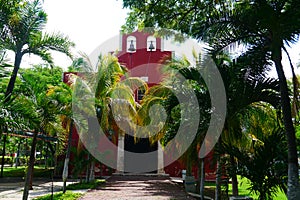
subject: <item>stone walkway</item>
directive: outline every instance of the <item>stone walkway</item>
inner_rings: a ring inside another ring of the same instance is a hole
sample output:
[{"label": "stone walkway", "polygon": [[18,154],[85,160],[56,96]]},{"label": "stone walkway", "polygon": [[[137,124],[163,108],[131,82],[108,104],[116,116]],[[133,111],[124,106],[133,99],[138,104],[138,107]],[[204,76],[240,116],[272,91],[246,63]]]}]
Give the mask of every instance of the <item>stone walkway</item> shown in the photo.
[{"label": "stone walkway", "polygon": [[144,176],[139,176],[135,175],[131,176],[120,176],[113,176],[107,180],[106,186],[101,186],[97,189],[93,190],[89,190],[80,200],[136,200],[192,200],[196,199],[187,194],[182,186],[171,181],[170,177]]},{"label": "stone walkway", "polygon": [[[185,192],[181,181],[177,182],[167,176],[150,176],[140,175],[124,176],[120,175],[116,176],[114,175],[108,179],[106,184],[101,186],[97,189],[93,190],[77,190],[72,192],[81,192],[86,194],[79,200],[95,200],[93,199],[102,200],[196,200]],[[23,195],[24,181],[22,178],[0,178],[0,200],[21,200]],[[52,181],[48,179],[35,178],[33,182],[33,190],[30,190],[29,195],[29,199],[32,199],[36,197],[51,193],[52,185]],[[54,180],[53,185],[53,191],[56,192],[61,191],[62,184],[61,180]],[[69,184],[76,182],[75,180],[66,183]]]},{"label": "stone walkway", "polygon": [[[21,178],[14,178],[8,177],[6,178],[0,178],[0,200],[21,200],[23,195],[24,184],[24,180]],[[48,179],[35,178],[33,182],[33,190],[29,190],[29,199],[32,199],[36,197],[45,195],[46,194],[51,194],[52,188],[52,180]],[[62,190],[61,189],[63,184],[61,180],[54,180],[53,185],[53,192],[57,192]],[[80,192],[84,193],[88,191],[86,190],[79,190],[75,192]],[[75,182],[73,181],[69,181],[68,180],[67,185],[73,183]]]}]

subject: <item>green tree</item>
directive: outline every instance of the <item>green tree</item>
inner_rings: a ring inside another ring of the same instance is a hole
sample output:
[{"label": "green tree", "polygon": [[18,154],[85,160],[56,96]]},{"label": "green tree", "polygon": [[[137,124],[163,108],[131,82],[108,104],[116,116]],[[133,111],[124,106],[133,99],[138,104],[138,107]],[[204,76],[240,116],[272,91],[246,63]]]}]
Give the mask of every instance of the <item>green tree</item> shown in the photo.
[{"label": "green tree", "polygon": [[[70,86],[64,83],[60,83],[60,84],[53,86],[48,89],[47,96],[53,100],[52,103],[55,107],[56,111],[56,113],[60,116],[62,125],[68,134],[66,141],[67,142],[66,153],[62,177],[63,179],[63,191],[65,194],[66,188],[66,183],[68,176],[68,172],[69,160],[71,149],[72,134],[74,130],[74,120],[72,110],[72,95],[73,97],[72,85]],[[75,76],[69,78],[71,81],[74,80]]]},{"label": "green tree", "polygon": [[31,146],[30,156],[25,183],[23,195],[24,200],[28,198],[28,193],[32,186],[32,179],[35,157],[36,146],[37,140],[37,135],[40,134],[46,135],[59,136],[59,134],[64,134],[61,128],[61,122],[55,108],[51,102],[53,100],[46,96],[49,85],[56,85],[60,83],[62,70],[58,68],[48,69],[50,68],[37,66],[30,69],[23,70],[21,73],[21,93],[16,94],[16,98],[14,100],[14,104],[18,104],[19,101],[24,107],[22,109],[26,108],[26,112],[31,113],[26,119],[28,122],[30,129],[33,130],[33,138]]},{"label": "green tree", "polygon": [[[141,126],[146,126],[154,119],[150,119],[149,112],[152,106],[158,104],[164,107],[167,115],[164,125],[158,124],[157,125],[158,134],[151,138],[152,142],[160,141],[162,145],[166,147],[171,140],[177,135],[179,127],[183,130],[186,130],[185,134],[181,135],[176,144],[176,149],[182,149],[182,144],[187,143],[183,141],[193,141],[186,151],[178,153],[183,156],[179,157],[185,163],[187,168],[186,175],[191,177],[192,173],[192,165],[198,162],[198,155],[199,148],[202,143],[209,125],[209,122],[211,114],[211,105],[210,98],[207,87],[200,72],[204,74],[205,66],[192,66],[190,62],[184,56],[182,59],[174,58],[170,60],[166,60],[162,72],[165,79],[158,85],[151,87],[145,95],[141,103],[141,106],[138,111],[138,121]],[[196,123],[199,123],[197,133],[194,139],[191,135],[188,130]],[[198,101],[198,105],[192,105],[190,97],[190,92],[190,88],[195,94]],[[196,110],[200,111],[199,122],[197,122],[189,117],[187,113],[190,113],[192,117]],[[177,99],[177,95],[184,97],[185,101],[181,102]],[[187,81],[183,83],[182,79],[178,78],[178,74],[182,75]],[[204,171],[203,159],[201,159],[199,164],[203,167],[202,172]],[[153,134],[153,127],[148,131]],[[199,186],[204,188],[204,183]],[[159,115],[155,115],[155,118],[159,118]],[[160,121],[164,121],[164,119],[160,119]],[[174,91],[178,92],[175,95]]]},{"label": "green tree", "polygon": [[[284,131],[280,128],[275,129],[264,132],[260,132],[257,130],[251,134],[252,140],[251,145],[241,147],[229,145],[224,145],[227,150],[226,151],[233,155],[237,158],[238,168],[237,173],[243,177],[247,177],[251,182],[249,189],[254,192],[259,194],[259,199],[272,199],[278,190],[280,189],[286,192],[287,184],[286,185],[287,164],[287,151],[286,140],[284,137]],[[253,134],[256,134],[256,138]]]},{"label": "green tree", "polygon": [[[145,91],[147,90],[147,84],[139,78],[127,77],[127,68],[119,63],[117,57],[110,55],[101,56],[100,54],[95,70],[96,72],[91,81],[92,87],[94,92],[96,114],[99,125],[103,132],[108,135],[113,133],[112,138],[118,135],[120,136],[133,130],[135,131],[136,125],[136,114],[138,105],[134,97],[134,91],[139,88]],[[92,129],[89,129],[89,135],[95,135]],[[89,60],[85,59],[89,66],[92,66]],[[98,144],[96,138],[94,146]],[[104,157],[107,152],[103,152]]]},{"label": "green tree", "polygon": [[[231,145],[247,143],[247,136],[244,135],[242,130],[244,129],[241,117],[247,113],[252,112],[253,108],[257,102],[264,102],[270,104],[274,109],[278,109],[280,100],[279,93],[279,85],[277,79],[267,78],[265,77],[264,72],[251,71],[249,64],[253,67],[255,64],[248,59],[246,54],[236,62],[231,62],[224,55],[220,55],[214,60],[222,76],[223,82],[225,86],[227,98],[227,114],[220,143],[226,143]],[[237,181],[236,174],[232,173],[233,194],[238,196]],[[232,155],[232,160],[231,165],[235,166],[234,159],[234,155]]]},{"label": "green tree", "polygon": [[[71,139],[72,127],[75,122],[76,117],[74,118],[72,111],[74,109],[82,111],[88,118],[89,123],[91,119],[96,118],[103,132],[108,133],[112,130],[116,134],[120,134],[113,115],[112,107],[121,112],[123,108],[128,106],[133,113],[130,113],[133,115],[136,104],[134,100],[133,91],[136,85],[141,85],[145,86],[144,82],[135,78],[129,78],[121,82],[121,77],[126,74],[127,69],[119,64],[117,58],[111,55],[103,56],[100,55],[95,66],[92,64],[87,55],[83,54],[81,58],[75,60],[69,70],[78,72],[79,76],[74,76],[73,83],[69,89],[63,91],[69,91],[69,98],[65,98],[61,89],[55,88],[52,95],[56,95],[56,99],[63,97],[65,99],[57,101],[65,105],[64,109],[68,110],[66,117],[70,121],[69,130],[69,136],[67,150],[67,154],[70,152],[71,146]],[[79,134],[84,136],[84,138],[90,141],[89,145],[94,145],[96,148],[99,144],[97,138],[92,138],[99,134],[94,134],[96,130],[95,127],[89,128],[90,123],[85,130],[79,129]],[[76,98],[82,98],[81,93],[87,86],[93,92],[92,101],[88,108],[80,103],[83,103]],[[91,164],[89,173],[93,178],[94,168],[94,160],[91,155],[87,155],[91,161],[85,162]],[[63,180],[66,181],[69,161],[67,155],[63,174]],[[123,117],[127,118],[128,113],[122,112]],[[77,118],[76,123],[82,123]],[[134,124],[134,121],[130,124]]]},{"label": "green tree", "polygon": [[[253,103],[262,101],[267,102],[278,108],[279,98],[278,92],[279,88],[278,83],[275,79],[269,79],[264,77],[263,72],[262,74],[248,70],[247,62],[241,59],[236,63],[232,63],[225,55],[219,55],[215,60],[224,82],[227,98],[227,107],[228,111],[226,116],[225,125],[222,136],[222,141],[233,145],[240,142],[243,137],[242,131],[243,127],[241,123],[240,117],[251,109]],[[175,88],[180,91],[182,83],[174,81],[169,75],[167,79],[159,85],[150,88],[143,99],[139,114],[143,124],[149,123],[148,114],[149,109],[153,104],[158,103],[164,106],[168,113],[167,122],[157,140],[162,139],[164,145],[174,138],[182,121],[178,101],[170,89]],[[199,127],[198,134],[192,146],[186,154],[186,157],[191,158],[197,151],[197,144],[202,143],[204,134],[208,127],[211,110],[210,100],[208,90],[202,76],[196,67],[192,67],[188,60],[183,59],[175,60],[170,61],[167,66],[178,71],[189,81],[190,85],[196,93],[198,99],[201,116]],[[236,174],[232,177],[237,191],[237,185]],[[201,70],[205,70],[204,62],[201,67]],[[185,90],[183,93],[187,94]],[[220,193],[218,189],[217,193]]]},{"label": "green tree", "polygon": [[233,43],[238,42],[242,42],[248,44],[250,49],[254,49],[269,60],[274,63],[280,83],[281,103],[286,134],[288,147],[289,166],[288,179],[288,199],[297,199],[297,193],[299,190],[298,165],[295,132],[292,119],[290,100],[288,93],[288,89],[282,65],[282,50],[286,50],[284,44],[296,41],[300,31],[300,26],[298,22],[300,18],[299,3],[297,0],[267,0],[259,1],[255,0],[235,1],[192,1],[188,2],[180,0],[172,1],[140,1],[124,0],[124,6],[132,9],[127,21],[127,27],[132,28],[138,25],[143,26],[158,26],[178,30],[197,39],[203,39],[209,42],[215,51],[219,51]]},{"label": "green tree", "polygon": [[40,0],[29,1],[25,0],[7,1],[9,0],[1,0],[0,5],[1,3],[0,32],[0,45],[1,49],[13,51],[15,53],[14,60],[14,67],[5,95],[5,101],[8,102],[13,90],[16,79],[21,63],[23,56],[27,54],[33,54],[38,56],[52,65],[54,64],[50,53],[50,50],[61,52],[71,57],[70,48],[74,46],[74,45],[67,37],[60,33],[44,33],[43,30],[47,21],[47,16],[42,8],[42,4]]}]

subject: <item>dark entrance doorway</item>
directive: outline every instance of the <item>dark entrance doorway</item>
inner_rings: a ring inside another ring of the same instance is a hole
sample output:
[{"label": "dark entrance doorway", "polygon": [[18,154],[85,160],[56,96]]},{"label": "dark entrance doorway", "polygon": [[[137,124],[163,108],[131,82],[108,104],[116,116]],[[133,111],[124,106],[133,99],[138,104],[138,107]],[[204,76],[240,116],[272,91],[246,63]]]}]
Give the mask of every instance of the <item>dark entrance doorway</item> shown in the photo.
[{"label": "dark entrance doorway", "polygon": [[[124,159],[124,171],[126,172],[141,173],[157,173],[158,160],[157,151],[158,147],[157,143],[153,144],[150,144],[150,142],[148,138],[139,138],[138,141],[135,141],[133,136],[126,134],[125,137],[125,145],[124,150],[125,148]],[[136,154],[131,154],[134,153]]]}]

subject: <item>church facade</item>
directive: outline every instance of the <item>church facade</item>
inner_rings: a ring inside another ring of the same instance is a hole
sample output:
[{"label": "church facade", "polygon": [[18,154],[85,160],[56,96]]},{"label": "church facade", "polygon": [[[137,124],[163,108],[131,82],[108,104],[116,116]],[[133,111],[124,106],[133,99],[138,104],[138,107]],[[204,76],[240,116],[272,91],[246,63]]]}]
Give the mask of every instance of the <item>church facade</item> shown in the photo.
[{"label": "church facade", "polygon": [[[95,175],[109,175],[112,173],[123,173],[140,172],[137,170],[143,168],[142,172],[161,174],[168,174],[172,176],[178,177],[182,176],[182,170],[186,168],[184,163],[182,163],[179,159],[170,164],[166,165],[165,158],[169,155],[165,155],[160,142],[153,144],[151,144],[148,138],[142,138],[136,141],[133,136],[129,134],[119,135],[114,138],[114,142],[118,147],[118,151],[115,157],[117,164],[116,169],[110,169],[106,166],[98,163],[95,171]],[[149,87],[159,84],[162,80],[161,70],[162,66],[162,61],[175,55],[173,51],[165,50],[165,44],[163,39],[154,36],[148,33],[136,31],[130,34],[124,34],[120,36],[119,49],[116,55],[120,64],[126,66],[129,72],[130,77],[138,77],[145,81]],[[140,162],[132,158],[131,153],[138,154],[148,154],[147,159]],[[75,129],[73,131],[72,146],[78,146],[79,137]],[[141,100],[145,92],[137,89],[135,92],[135,98],[138,103]],[[215,166],[209,163],[205,166],[207,174],[214,174]],[[192,170],[195,177],[197,176],[197,166],[194,166]],[[64,73],[64,82],[68,82],[68,73]],[[145,164],[150,170],[145,169]],[[208,159],[212,159],[211,153]]]}]

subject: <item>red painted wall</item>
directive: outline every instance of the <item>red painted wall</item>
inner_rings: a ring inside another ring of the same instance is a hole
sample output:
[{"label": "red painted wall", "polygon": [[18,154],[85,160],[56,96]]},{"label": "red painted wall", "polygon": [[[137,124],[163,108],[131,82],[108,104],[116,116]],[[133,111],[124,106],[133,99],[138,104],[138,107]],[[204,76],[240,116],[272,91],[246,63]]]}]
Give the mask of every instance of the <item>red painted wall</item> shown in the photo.
[{"label": "red painted wall", "polygon": [[[122,47],[121,51],[119,51],[117,55],[119,62],[128,68],[130,77],[143,77],[148,76],[148,86],[152,86],[160,83],[162,79],[161,72],[162,64],[166,58],[171,58],[173,52],[169,51],[162,51],[161,46],[161,38],[156,38],[156,51],[147,51],[147,37],[151,35],[147,33],[138,32],[134,32],[134,33],[122,36]],[[132,36],[136,37],[136,52],[131,53],[127,52],[128,47],[127,44],[127,37]]]},{"label": "red painted wall", "polygon": [[[122,35],[122,48],[117,55],[119,62],[127,67],[129,71],[129,76],[134,77],[148,77],[148,86],[150,87],[160,83],[162,79],[161,70],[162,65],[163,61],[167,58],[171,58],[173,52],[167,51],[161,51],[161,39],[156,37],[156,51],[147,51],[147,37],[151,34],[139,32],[135,32],[128,35]],[[165,172],[171,176],[176,177],[182,177],[182,170],[186,169],[185,164],[178,160],[167,166],[164,168]],[[215,173],[216,165],[213,161],[213,153],[210,153],[205,160],[206,180],[215,180]],[[127,52],[128,47],[127,44],[127,36],[136,36],[136,52],[132,53]],[[104,166],[100,166],[98,162],[97,167],[102,169],[102,175],[109,175],[116,170],[110,170]],[[72,145],[76,147],[78,145],[79,137],[76,130],[74,130],[72,140]],[[63,80],[65,83],[69,83],[70,73],[64,73]],[[197,177],[197,166],[195,165],[192,170],[195,177]],[[112,139],[117,143],[117,137]],[[98,171],[95,176],[100,175]],[[71,166],[70,173],[71,173],[72,168]]]}]

